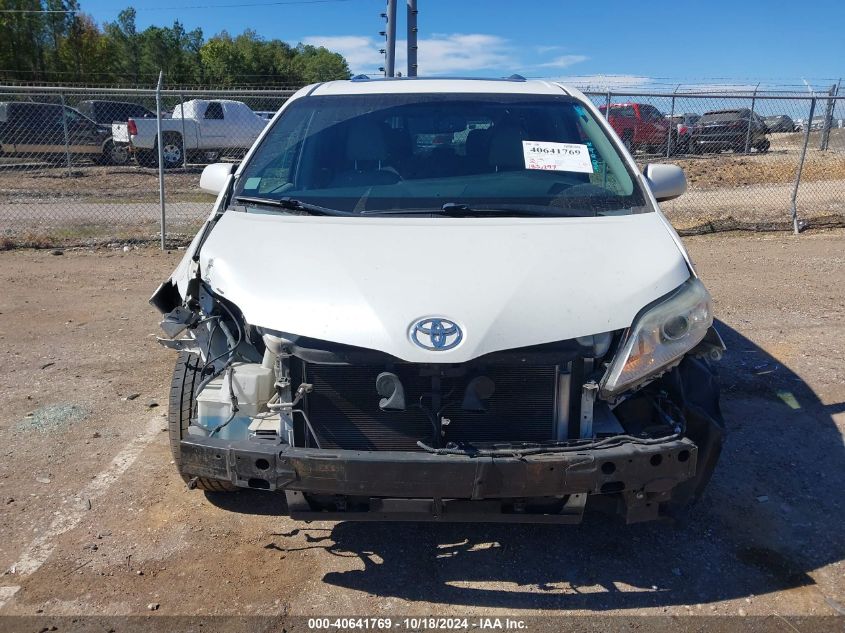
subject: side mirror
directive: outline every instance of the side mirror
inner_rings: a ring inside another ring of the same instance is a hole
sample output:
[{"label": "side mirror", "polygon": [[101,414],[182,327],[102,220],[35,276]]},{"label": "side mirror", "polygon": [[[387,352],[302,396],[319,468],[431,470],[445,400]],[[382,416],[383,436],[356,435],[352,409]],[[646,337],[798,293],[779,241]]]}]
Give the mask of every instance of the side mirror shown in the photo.
[{"label": "side mirror", "polygon": [[646,180],[654,196],[658,202],[674,199],[682,195],[687,190],[687,181],[683,170],[679,167],[675,165],[663,164],[647,164],[643,171]]},{"label": "side mirror", "polygon": [[234,169],[236,165],[233,163],[215,163],[205,167],[201,175],[199,187],[202,191],[216,195],[220,193]]}]

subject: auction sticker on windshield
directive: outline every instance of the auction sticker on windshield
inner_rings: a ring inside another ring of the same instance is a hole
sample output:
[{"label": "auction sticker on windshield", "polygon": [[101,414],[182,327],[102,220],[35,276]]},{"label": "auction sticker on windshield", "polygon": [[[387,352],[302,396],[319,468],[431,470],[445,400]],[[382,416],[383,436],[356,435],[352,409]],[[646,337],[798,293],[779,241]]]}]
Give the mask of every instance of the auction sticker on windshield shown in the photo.
[{"label": "auction sticker on windshield", "polygon": [[526,169],[561,171],[584,173],[594,173],[593,166],[588,147],[583,144],[564,143],[522,140],[524,160]]}]

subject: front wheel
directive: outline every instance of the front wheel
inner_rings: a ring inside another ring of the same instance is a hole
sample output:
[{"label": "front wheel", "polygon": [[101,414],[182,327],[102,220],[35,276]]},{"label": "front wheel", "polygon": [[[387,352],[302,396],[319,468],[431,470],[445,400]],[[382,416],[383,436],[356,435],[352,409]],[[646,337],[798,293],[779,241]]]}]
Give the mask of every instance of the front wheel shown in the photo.
[{"label": "front wheel", "polygon": [[126,165],[130,159],[128,148],[126,145],[116,144],[111,140],[110,140],[105,143],[101,160],[101,164],[122,165]]},{"label": "front wheel", "polygon": [[173,134],[168,134],[163,137],[162,148],[162,155],[163,163],[165,168],[174,168],[183,164],[184,150],[181,136]]},{"label": "front wheel", "polygon": [[169,400],[168,425],[170,447],[174,463],[181,477],[187,482],[194,480],[197,488],[202,490],[219,492],[234,491],[238,488],[227,481],[197,477],[190,473],[184,471],[182,467],[180,442],[187,431],[193,411],[195,390],[200,381],[200,371],[201,365],[199,356],[180,351],[173,373]]}]

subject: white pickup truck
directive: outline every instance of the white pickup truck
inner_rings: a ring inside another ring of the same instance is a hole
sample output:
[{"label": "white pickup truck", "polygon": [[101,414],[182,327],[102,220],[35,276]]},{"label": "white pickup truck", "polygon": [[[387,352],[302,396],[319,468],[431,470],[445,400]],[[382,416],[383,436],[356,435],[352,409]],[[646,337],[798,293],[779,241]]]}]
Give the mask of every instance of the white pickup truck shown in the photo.
[{"label": "white pickup truck", "polygon": [[[244,151],[252,145],[269,121],[255,114],[245,103],[229,100],[205,100],[198,99],[188,101],[176,106],[171,117],[161,121],[163,165],[168,168],[182,165],[187,152],[188,159],[211,163],[221,155],[236,150]],[[157,123],[155,119],[130,119],[126,122],[112,124],[112,134],[115,145],[126,145],[142,165],[157,165],[158,140]]]}]

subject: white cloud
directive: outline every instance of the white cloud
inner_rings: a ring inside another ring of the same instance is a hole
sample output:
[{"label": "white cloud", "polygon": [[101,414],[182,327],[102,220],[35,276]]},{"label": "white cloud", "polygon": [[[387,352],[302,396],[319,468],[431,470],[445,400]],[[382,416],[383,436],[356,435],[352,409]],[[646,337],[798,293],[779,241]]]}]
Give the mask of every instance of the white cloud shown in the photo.
[{"label": "white cloud", "polygon": [[[491,69],[510,69],[516,65],[515,53],[509,41],[498,36],[485,34],[436,34],[429,38],[419,39],[418,60],[420,75],[431,75],[457,73]],[[397,68],[400,67],[398,61],[401,56],[402,65],[406,65],[406,41],[397,42]]]},{"label": "white cloud", "polygon": [[618,90],[639,88],[653,84],[654,80],[652,78],[638,75],[598,75],[564,76],[559,76],[550,79],[572,86],[585,91],[605,90],[612,89]]},{"label": "white cloud", "polygon": [[538,64],[538,67],[543,68],[563,68],[586,61],[589,57],[582,55],[569,54],[571,55],[563,55],[544,63]]},{"label": "white cloud", "polygon": [[678,82],[679,87],[677,88],[679,92],[700,92],[705,93],[709,92],[716,93],[752,93],[759,84],[743,83],[732,83],[728,82],[720,83],[694,83],[686,84]]},{"label": "white cloud", "polygon": [[[562,68],[584,61],[588,57],[580,55],[564,55],[540,64],[523,62],[519,48],[510,40],[496,35],[477,33],[436,34],[418,39],[418,74],[422,76],[459,74],[490,70],[496,70],[505,75],[537,67]],[[324,47],[342,54],[348,62],[352,73],[376,74],[384,62],[384,55],[378,51],[386,47],[382,37],[353,36],[310,36],[303,39],[304,43]],[[405,74],[407,63],[406,51],[407,41],[399,38],[396,45],[396,70]],[[545,54],[560,50],[560,47],[536,47],[537,54]]]},{"label": "white cloud", "polygon": [[384,46],[378,44],[374,38],[363,36],[313,36],[302,39],[305,44],[324,47],[332,51],[339,52],[346,59],[353,74],[360,73],[372,73],[377,72],[378,67],[382,65],[384,57],[378,50]]}]

